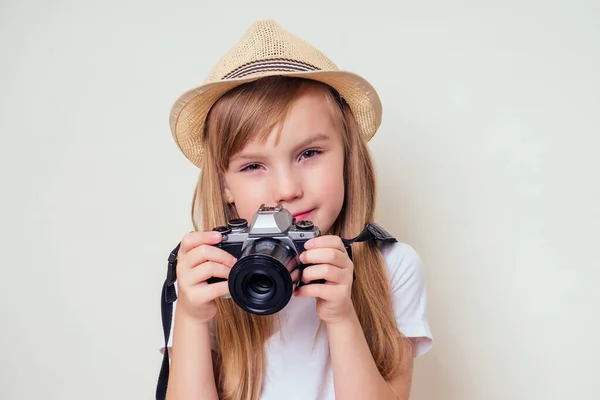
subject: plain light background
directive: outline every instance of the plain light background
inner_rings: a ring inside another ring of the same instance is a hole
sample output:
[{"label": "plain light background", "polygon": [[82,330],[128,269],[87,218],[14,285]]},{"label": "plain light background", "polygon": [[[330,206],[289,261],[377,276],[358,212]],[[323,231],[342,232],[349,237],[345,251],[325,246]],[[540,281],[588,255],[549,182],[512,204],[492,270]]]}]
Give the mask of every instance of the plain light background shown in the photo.
[{"label": "plain light background", "polygon": [[161,333],[159,299],[168,253],[190,228],[190,201],[198,171],[178,152],[168,129],[168,112],[177,95],[201,82],[219,57],[241,37],[253,19],[273,18],[326,53],[339,66],[367,77],[379,91],[384,105],[383,125],[371,144],[379,175],[378,221],[417,250],[424,260],[429,299],[429,319],[437,342],[431,352],[417,360],[412,400],[597,399],[599,395],[600,279],[599,243],[600,169],[600,4],[596,1],[381,1],[228,2],[123,0],[85,1],[0,1],[0,152],[1,182],[0,399],[153,399],[160,362]]}]

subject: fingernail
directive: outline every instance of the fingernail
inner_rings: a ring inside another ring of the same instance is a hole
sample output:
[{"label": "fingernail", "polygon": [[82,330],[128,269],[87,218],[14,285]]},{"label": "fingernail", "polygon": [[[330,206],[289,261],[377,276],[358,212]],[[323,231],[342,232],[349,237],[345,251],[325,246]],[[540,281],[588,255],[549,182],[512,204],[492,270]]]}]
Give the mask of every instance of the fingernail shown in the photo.
[{"label": "fingernail", "polygon": [[212,235],[213,240],[219,240],[221,238],[221,234],[218,232],[213,232]]},{"label": "fingernail", "polygon": [[309,240],[309,241],[306,242],[304,247],[306,248],[304,249],[308,249],[312,247],[313,243],[313,242]]}]

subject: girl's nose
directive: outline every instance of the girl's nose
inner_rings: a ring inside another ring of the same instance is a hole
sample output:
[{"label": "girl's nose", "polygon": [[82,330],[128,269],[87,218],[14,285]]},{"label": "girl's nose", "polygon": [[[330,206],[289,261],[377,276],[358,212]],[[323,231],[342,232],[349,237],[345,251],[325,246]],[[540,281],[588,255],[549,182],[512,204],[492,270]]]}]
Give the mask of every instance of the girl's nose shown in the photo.
[{"label": "girl's nose", "polygon": [[274,180],[273,185],[274,185],[273,189],[274,199],[275,203],[288,203],[294,200],[302,197],[303,193],[302,187],[302,183],[298,177],[292,174],[288,173],[282,173]]}]

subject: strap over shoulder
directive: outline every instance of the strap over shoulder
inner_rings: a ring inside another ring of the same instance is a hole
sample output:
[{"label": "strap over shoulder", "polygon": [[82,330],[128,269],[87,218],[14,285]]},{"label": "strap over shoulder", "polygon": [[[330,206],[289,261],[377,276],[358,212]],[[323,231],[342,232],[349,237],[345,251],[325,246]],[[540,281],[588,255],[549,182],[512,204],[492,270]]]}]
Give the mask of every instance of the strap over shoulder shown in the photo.
[{"label": "strap over shoulder", "polygon": [[397,242],[397,239],[387,232],[383,227],[376,223],[372,222],[366,224],[362,232],[353,239],[342,239],[348,253],[351,258],[351,244],[357,242],[362,242],[370,240],[389,242]]},{"label": "strap over shoulder", "polygon": [[382,227],[378,224],[373,222],[374,223],[368,223],[363,230],[359,235],[352,239],[348,240],[349,243],[366,241],[369,240],[373,240],[391,242],[397,242],[397,240]]}]

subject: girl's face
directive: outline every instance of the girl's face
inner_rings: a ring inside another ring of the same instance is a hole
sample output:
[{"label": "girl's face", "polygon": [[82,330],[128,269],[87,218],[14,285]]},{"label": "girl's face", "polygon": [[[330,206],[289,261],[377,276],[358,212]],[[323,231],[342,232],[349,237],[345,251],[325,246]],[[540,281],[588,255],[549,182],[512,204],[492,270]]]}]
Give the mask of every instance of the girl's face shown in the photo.
[{"label": "girl's face", "polygon": [[228,169],[224,174],[225,198],[230,202],[234,202],[239,216],[250,221],[262,203],[270,207],[280,203],[299,221],[309,219],[325,234],[329,231],[341,211],[344,199],[344,150],[342,134],[333,119],[332,106],[321,89],[309,88],[302,93],[292,105],[281,127],[275,126],[265,141],[256,138],[248,142],[242,150],[231,157]]}]

